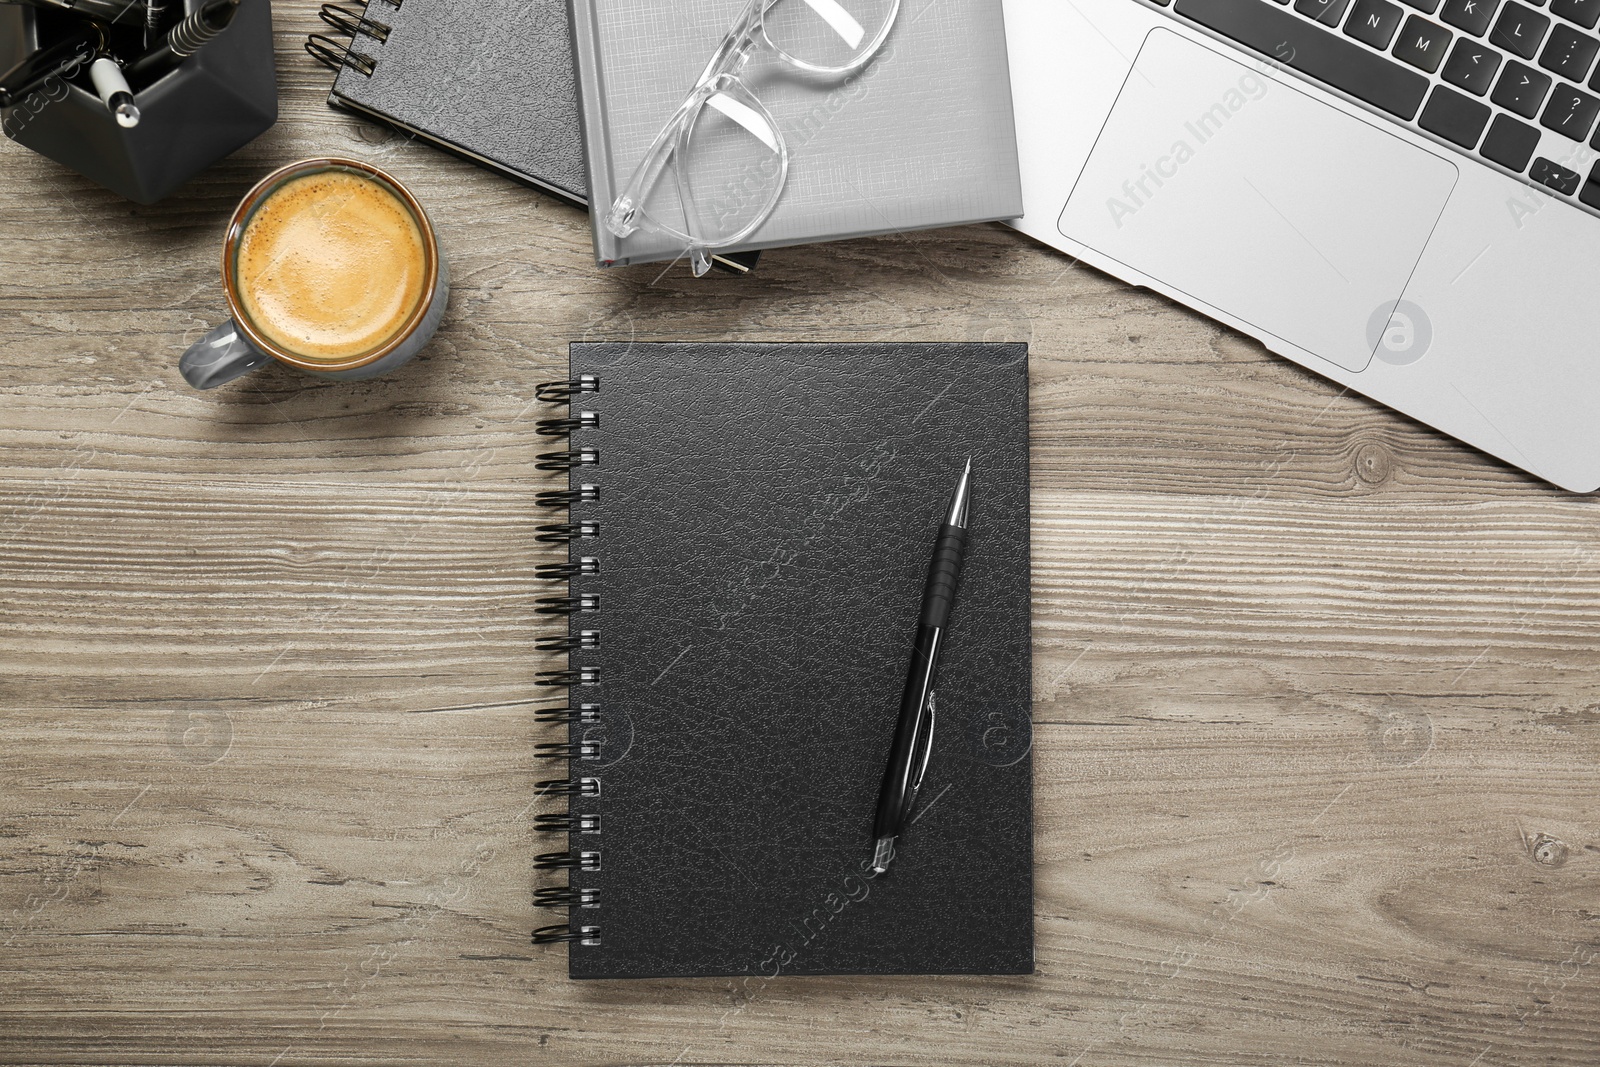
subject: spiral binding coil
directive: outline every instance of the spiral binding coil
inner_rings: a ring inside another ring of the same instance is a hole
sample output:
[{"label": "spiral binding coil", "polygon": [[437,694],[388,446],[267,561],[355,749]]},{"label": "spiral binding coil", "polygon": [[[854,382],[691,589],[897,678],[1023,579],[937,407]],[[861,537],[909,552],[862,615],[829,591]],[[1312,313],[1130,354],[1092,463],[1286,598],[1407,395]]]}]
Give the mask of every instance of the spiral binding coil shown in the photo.
[{"label": "spiral binding coil", "polygon": [[581,485],[576,489],[545,491],[536,494],[535,502],[537,507],[550,508],[568,508],[575,503],[598,501],[598,488],[592,485]]},{"label": "spiral binding coil", "polygon": [[597,376],[584,374],[564,381],[540,383],[536,387],[536,398],[541,401],[554,404],[569,403],[573,397],[581,393],[592,392],[599,392],[599,380]]},{"label": "spiral binding coil", "polygon": [[593,412],[584,412],[573,418],[553,418],[541,420],[535,429],[540,436],[568,436],[574,429],[591,428],[598,426],[598,414]]},{"label": "spiral binding coil", "polygon": [[536,612],[542,614],[570,615],[583,611],[599,610],[599,597],[594,595],[586,594],[577,596],[554,596],[538,598]]},{"label": "spiral binding coil", "polygon": [[548,671],[535,672],[535,686],[570,688],[580,686],[598,685],[600,678],[599,668],[583,667]]},{"label": "spiral binding coil", "polygon": [[[566,811],[556,813],[542,813],[535,818],[534,828],[538,832],[567,833],[598,833],[600,829],[600,815],[585,814],[575,817]],[[542,887],[546,890],[558,888],[567,889],[572,887]]]},{"label": "spiral binding coil", "polygon": [[598,451],[587,448],[569,449],[538,454],[535,466],[537,470],[565,472],[580,466],[598,463]]},{"label": "spiral binding coil", "polygon": [[591,725],[599,722],[598,706],[593,704],[583,704],[576,708],[568,707],[542,709],[535,713],[535,722],[542,724],[558,724],[569,725],[575,723]]},{"label": "spiral binding coil", "polygon": [[536,649],[540,651],[567,653],[584,649],[591,649],[599,647],[599,632],[594,630],[584,630],[575,635],[541,638],[536,640]]},{"label": "spiral binding coil", "polygon": [[574,890],[571,886],[549,886],[536,889],[534,896],[536,906],[553,907],[598,907],[598,892],[591,889]]},{"label": "spiral binding coil", "polygon": [[[538,853],[533,862],[537,871],[569,871],[569,884],[539,887],[534,894],[535,907],[567,909],[568,921],[533,930],[534,944],[569,942],[587,946],[600,945],[600,925],[578,920],[578,910],[600,907],[600,891],[592,886],[572,886],[570,878],[602,870],[602,853],[594,844],[601,829],[601,815],[570,810],[572,801],[601,796],[600,778],[578,771],[585,761],[600,760],[602,743],[579,736],[582,728],[601,724],[599,704],[577,699],[578,692],[600,684],[599,667],[569,663],[566,668],[537,672],[535,685],[569,690],[567,706],[541,709],[535,715],[536,722],[567,727],[567,739],[538,742],[534,754],[538,760],[566,762],[569,776],[538,782],[540,795],[568,798],[569,810],[541,813],[534,819],[534,832],[568,835],[565,850]],[[542,509],[567,513],[564,521],[539,524],[535,538],[539,543],[572,545],[600,537],[600,523],[572,513],[576,509],[599,501],[599,488],[589,484],[574,484],[565,489],[538,492],[535,504]],[[570,410],[567,416],[541,419],[535,428],[540,437],[568,439],[566,449],[541,453],[535,466],[542,471],[570,472],[600,463],[599,450],[573,443],[573,436],[598,427],[598,413]],[[573,619],[564,635],[539,638],[534,645],[541,652],[570,655],[600,647],[600,630],[581,626]],[[568,380],[538,384],[535,397],[549,404],[571,404],[581,396],[599,392],[601,382],[595,375],[579,375]],[[599,596],[569,590],[566,595],[538,597],[536,612],[543,615],[575,616],[600,610]],[[541,581],[568,582],[600,573],[597,557],[586,555],[537,566],[535,574]],[[579,834],[587,840],[580,848]]]},{"label": "spiral binding coil", "polygon": [[600,930],[599,925],[583,925],[574,929],[570,922],[543,927],[535,930],[531,940],[535,944],[548,944],[562,942],[576,942],[587,945],[599,945]]},{"label": "spiral binding coil", "polygon": [[599,779],[593,778],[567,778],[546,780],[538,782],[535,790],[541,795],[557,795],[595,797],[600,795]]},{"label": "spiral binding coil", "polygon": [[345,5],[333,3],[323,3],[319,11],[319,18],[328,25],[352,38],[363,33],[374,38],[381,43],[385,43],[392,29],[390,25],[370,16],[369,11],[356,9]]},{"label": "spiral binding coil", "polygon": [[598,559],[591,557],[583,557],[575,563],[571,562],[538,565],[535,570],[535,577],[540,580],[559,581],[567,581],[576,576],[597,574],[599,570]]},{"label": "spiral binding coil", "polygon": [[[319,11],[320,19],[349,40],[343,41],[322,33],[309,34],[304,44],[306,52],[323,64],[338,73],[348,67],[369,78],[375,73],[377,61],[371,54],[354,49],[355,39],[364,35],[381,44],[386,42],[392,30],[391,25],[372,16],[372,5],[378,0],[372,0],[364,11],[338,3],[323,3]],[[397,10],[401,7],[401,0],[384,0],[390,7]]]},{"label": "spiral binding coil", "polygon": [[535,540],[541,543],[553,543],[565,544],[581,538],[593,538],[599,535],[598,524],[591,521],[545,524],[538,526]]}]

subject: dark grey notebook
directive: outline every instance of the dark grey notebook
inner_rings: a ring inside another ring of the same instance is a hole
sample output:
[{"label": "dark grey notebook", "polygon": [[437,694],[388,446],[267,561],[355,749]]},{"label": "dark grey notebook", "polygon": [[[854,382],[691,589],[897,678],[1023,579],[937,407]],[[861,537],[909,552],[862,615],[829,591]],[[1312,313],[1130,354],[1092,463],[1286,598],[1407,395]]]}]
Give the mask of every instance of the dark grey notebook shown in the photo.
[{"label": "dark grey notebook", "polygon": [[[571,613],[567,670],[544,674],[545,684],[570,684],[565,708],[544,708],[542,721],[571,723],[542,747],[568,773],[543,785],[545,833],[539,902],[560,908],[541,936],[569,942],[573,978],[881,973],[1031,973],[1033,966],[1031,811],[1030,553],[1027,348],[1024,344],[573,344],[571,408],[542,429],[569,432],[569,448],[544,456],[546,466],[572,463],[569,491],[543,501],[567,509],[545,533],[572,537],[569,559],[543,572],[571,584],[542,606]],[[938,723],[916,814],[886,875],[869,876],[873,815],[904,684],[925,573],[950,493],[968,456],[974,465],[968,552],[937,685]]]},{"label": "dark grey notebook", "polygon": [[586,203],[587,181],[577,106],[567,0],[408,0],[397,6],[385,0],[369,0],[360,31],[354,35],[328,101],[335,106],[353,110],[427,140],[433,144],[582,206]]}]

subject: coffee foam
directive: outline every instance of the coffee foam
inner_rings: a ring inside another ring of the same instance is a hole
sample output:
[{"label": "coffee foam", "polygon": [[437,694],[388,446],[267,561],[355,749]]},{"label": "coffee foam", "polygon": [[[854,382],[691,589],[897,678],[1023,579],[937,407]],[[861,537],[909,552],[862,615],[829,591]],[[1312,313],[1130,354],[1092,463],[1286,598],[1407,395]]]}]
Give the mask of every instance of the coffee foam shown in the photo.
[{"label": "coffee foam", "polygon": [[351,359],[375,350],[395,336],[427,295],[427,247],[421,229],[405,203],[383,183],[356,172],[330,169],[293,178],[273,190],[254,208],[238,241],[235,258],[236,289],[244,311],[253,326],[270,341],[289,352],[310,359],[334,362]]}]

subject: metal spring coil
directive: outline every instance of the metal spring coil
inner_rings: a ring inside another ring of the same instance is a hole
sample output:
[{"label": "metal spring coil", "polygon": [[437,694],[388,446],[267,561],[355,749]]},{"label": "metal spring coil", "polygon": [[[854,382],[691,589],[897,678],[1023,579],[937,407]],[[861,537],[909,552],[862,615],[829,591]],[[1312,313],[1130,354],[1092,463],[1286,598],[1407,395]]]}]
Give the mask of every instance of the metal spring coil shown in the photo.
[{"label": "metal spring coil", "polygon": [[[380,44],[385,43],[393,28],[390,24],[373,17],[371,3],[363,10],[336,3],[323,3],[319,11],[320,19],[349,40],[343,41],[322,33],[309,34],[303,46],[305,51],[319,62],[338,73],[348,67],[365,77],[371,77],[376,69],[377,61],[371,54],[355,49],[354,44],[357,36],[366,36]],[[397,10],[401,7],[401,0],[387,0],[388,5]]]},{"label": "metal spring coil", "polygon": [[[591,813],[575,813],[569,810],[537,814],[534,831],[568,835],[567,849],[537,854],[534,860],[535,870],[586,872],[600,871],[601,853],[593,847],[579,850],[572,836],[598,834],[601,816]],[[538,525],[535,540],[544,544],[567,544],[599,537],[599,522],[571,515],[574,508],[599,501],[598,487],[586,484],[538,492],[534,501],[540,509],[568,512],[566,521]],[[535,746],[535,759],[568,762],[600,758],[600,742],[578,739],[572,726],[599,724],[599,705],[569,699],[567,706],[541,709],[534,717],[538,723],[569,726],[568,740],[539,742]],[[566,472],[600,463],[598,449],[573,446],[572,435],[599,426],[596,412],[570,412],[565,416],[539,420],[535,431],[543,438],[568,438],[567,449],[540,453],[535,467],[542,471]],[[593,887],[568,885],[540,886],[534,893],[535,906],[570,909],[598,907],[599,891]],[[592,946],[600,943],[600,926],[591,923],[579,924],[570,916],[568,922],[539,928],[531,934],[534,944],[569,942]],[[564,635],[537,638],[535,648],[542,653],[569,654],[599,647],[600,631],[570,625]],[[581,375],[567,380],[539,384],[535,397],[550,404],[570,404],[577,396],[599,392],[600,380],[594,375]],[[535,685],[570,689],[599,685],[599,667],[568,664],[567,668],[537,672]],[[536,609],[538,614],[567,616],[599,610],[599,596],[568,591],[567,595],[539,597]],[[591,555],[537,566],[536,578],[555,583],[598,574],[600,562]],[[600,779],[574,775],[538,782],[539,795],[591,798],[600,796]]]}]

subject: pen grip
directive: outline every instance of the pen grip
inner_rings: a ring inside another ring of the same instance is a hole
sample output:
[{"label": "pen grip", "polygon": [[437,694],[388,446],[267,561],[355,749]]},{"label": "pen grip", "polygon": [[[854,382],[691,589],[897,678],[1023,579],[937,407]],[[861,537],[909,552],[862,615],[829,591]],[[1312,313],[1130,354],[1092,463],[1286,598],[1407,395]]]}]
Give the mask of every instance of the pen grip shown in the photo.
[{"label": "pen grip", "polygon": [[967,529],[947,524],[941,526],[926,579],[919,626],[945,628],[950,616],[963,563],[967,538]]}]

